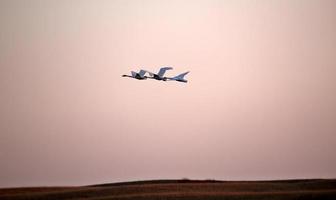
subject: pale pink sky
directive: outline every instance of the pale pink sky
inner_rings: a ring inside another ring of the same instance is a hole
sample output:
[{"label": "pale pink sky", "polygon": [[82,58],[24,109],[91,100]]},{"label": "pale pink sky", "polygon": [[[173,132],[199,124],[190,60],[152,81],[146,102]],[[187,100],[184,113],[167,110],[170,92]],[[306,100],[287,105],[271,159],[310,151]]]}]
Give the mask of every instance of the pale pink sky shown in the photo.
[{"label": "pale pink sky", "polygon": [[[50,185],[77,185],[145,179],[178,178],[236,180],[307,178],[336,178],[336,2],[312,0],[202,1],[159,1],[155,0],[133,1],[34,1],[1,0],[0,5],[0,187]],[[177,82],[141,81],[121,77],[121,75],[143,68],[156,72],[162,66],[170,66],[175,68],[166,74],[170,76],[190,70],[187,84]]]}]

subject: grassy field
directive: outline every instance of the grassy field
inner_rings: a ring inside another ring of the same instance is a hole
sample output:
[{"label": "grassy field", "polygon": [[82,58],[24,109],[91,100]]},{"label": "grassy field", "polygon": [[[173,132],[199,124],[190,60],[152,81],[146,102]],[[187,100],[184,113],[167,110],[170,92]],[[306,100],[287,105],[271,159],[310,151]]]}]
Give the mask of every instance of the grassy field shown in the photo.
[{"label": "grassy field", "polygon": [[131,200],[136,199],[145,200],[158,200],[175,199],[179,200],[196,199],[214,200],[221,199],[235,200],[246,199],[266,199],[270,200],[297,199],[325,199],[336,200],[336,180],[330,179],[313,179],[311,180],[293,180],[271,181],[222,181],[206,180],[202,181],[198,180],[163,180],[141,181],[116,183],[76,187],[46,187],[24,188],[12,188],[0,189],[0,200],[36,200],[40,199],[57,200],[79,199],[84,200],[97,200],[118,199]]}]

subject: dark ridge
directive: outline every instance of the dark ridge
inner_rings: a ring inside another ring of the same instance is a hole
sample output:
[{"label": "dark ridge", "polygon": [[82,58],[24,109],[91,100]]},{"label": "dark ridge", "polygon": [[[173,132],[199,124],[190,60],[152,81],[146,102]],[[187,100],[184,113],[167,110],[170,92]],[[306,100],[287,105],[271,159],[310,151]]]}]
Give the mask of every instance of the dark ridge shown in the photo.
[{"label": "dark ridge", "polygon": [[326,182],[324,181],[336,183],[336,179],[295,179],[275,180],[263,180],[243,181],[232,181],[216,180],[210,179],[202,180],[182,179],[161,179],[157,180],[147,180],[133,181],[123,182],[107,183],[84,186],[87,187],[98,187],[119,186],[139,185],[148,184],[173,184],[194,183],[299,183]]},{"label": "dark ridge", "polygon": [[148,180],[134,181],[124,182],[108,183],[92,185],[85,186],[88,187],[98,187],[115,186],[122,186],[133,185],[152,184],[167,184],[186,183],[217,183],[226,182],[228,181],[212,180],[198,180],[180,179],[162,179],[158,180]]}]

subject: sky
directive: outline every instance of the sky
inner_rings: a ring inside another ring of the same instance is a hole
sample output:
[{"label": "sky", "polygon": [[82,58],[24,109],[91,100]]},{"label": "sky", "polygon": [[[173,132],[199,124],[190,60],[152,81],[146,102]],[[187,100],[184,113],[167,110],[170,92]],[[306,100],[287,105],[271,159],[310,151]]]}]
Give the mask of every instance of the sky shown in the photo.
[{"label": "sky", "polygon": [[[188,0],[182,1],[139,0],[83,1],[47,0],[0,0],[0,187],[72,185],[83,185],[134,180],[187,178],[192,179],[249,180],[293,179],[300,178],[336,178],[336,2],[325,0]],[[120,76],[141,69],[157,72],[163,66],[174,67],[165,75],[172,76],[188,71],[188,83],[130,79]]]}]

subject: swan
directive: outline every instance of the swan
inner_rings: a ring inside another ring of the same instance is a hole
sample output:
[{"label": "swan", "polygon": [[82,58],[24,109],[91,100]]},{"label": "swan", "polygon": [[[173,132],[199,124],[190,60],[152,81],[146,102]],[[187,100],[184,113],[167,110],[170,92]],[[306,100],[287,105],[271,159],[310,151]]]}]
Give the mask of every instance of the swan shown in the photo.
[{"label": "swan", "polygon": [[122,75],[122,77],[126,77],[133,78],[140,80],[144,80],[148,78],[146,75],[145,77],[145,75],[147,71],[145,70],[140,70],[138,73],[133,71],[131,71],[131,75]]},{"label": "swan", "polygon": [[147,77],[153,79],[166,81],[167,79],[167,77],[164,77],[165,72],[168,70],[172,70],[174,68],[170,67],[162,67],[157,74],[147,71],[150,75],[152,77]]}]

